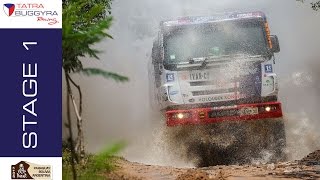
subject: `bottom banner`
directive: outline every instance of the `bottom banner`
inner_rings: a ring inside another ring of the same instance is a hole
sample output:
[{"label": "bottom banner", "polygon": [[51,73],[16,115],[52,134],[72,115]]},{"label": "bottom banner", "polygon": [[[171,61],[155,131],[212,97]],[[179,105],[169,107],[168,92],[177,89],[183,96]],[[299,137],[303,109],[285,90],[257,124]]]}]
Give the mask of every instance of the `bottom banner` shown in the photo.
[{"label": "bottom banner", "polygon": [[62,179],[62,157],[34,157],[36,158],[28,157],[0,157],[0,175],[1,179],[9,180],[16,179],[28,179],[51,180],[57,180]]}]

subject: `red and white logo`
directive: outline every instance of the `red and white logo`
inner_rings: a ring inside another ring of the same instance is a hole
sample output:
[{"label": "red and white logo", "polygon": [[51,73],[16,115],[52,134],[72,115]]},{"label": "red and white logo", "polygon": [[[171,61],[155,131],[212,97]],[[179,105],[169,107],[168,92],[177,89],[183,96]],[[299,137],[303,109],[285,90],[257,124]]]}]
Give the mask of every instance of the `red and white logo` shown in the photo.
[{"label": "red and white logo", "polygon": [[15,9],[15,4],[7,3],[3,5],[3,9],[6,15],[9,16],[10,16],[14,13]]}]

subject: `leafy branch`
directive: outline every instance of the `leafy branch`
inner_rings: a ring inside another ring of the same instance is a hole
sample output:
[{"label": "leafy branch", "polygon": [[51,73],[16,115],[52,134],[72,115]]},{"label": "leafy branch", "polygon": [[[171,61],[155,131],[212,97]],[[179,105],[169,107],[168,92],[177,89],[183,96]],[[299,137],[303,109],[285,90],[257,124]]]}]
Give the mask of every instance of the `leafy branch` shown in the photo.
[{"label": "leafy branch", "polygon": [[127,77],[120,75],[116,73],[105,71],[101,69],[95,68],[85,68],[80,71],[80,72],[88,76],[101,76],[108,79],[112,79],[118,82],[125,82],[129,80]]},{"label": "leafy branch", "polygon": [[[106,38],[112,38],[112,36],[106,32],[111,26],[113,18],[110,16],[111,10],[111,0],[63,0],[63,7],[62,38],[63,60],[63,67],[65,75],[65,79],[67,88],[67,122],[66,126],[69,131],[69,143],[71,154],[71,160],[73,179],[77,180],[77,174],[75,164],[81,162],[85,154],[83,129],[82,104],[82,92],[79,84],[74,81],[71,76],[71,73],[82,73],[88,76],[98,75],[108,79],[112,79],[118,82],[123,82],[128,81],[128,78],[124,76],[98,68],[84,68],[82,62],[82,57],[90,57],[90,59],[99,59],[98,53],[102,52],[97,49],[93,48],[93,45],[101,41]],[[78,129],[76,144],[74,144],[72,129],[71,112],[71,106],[72,104],[77,120],[77,131]],[[75,87],[77,89],[79,96],[79,102],[77,105],[71,86]]]},{"label": "leafy branch", "polygon": [[[309,3],[311,4],[311,8],[316,11],[320,10],[320,1],[315,1],[317,2],[313,2]],[[303,3],[306,1],[304,0],[297,0],[295,1],[299,1]]]},{"label": "leafy branch", "polygon": [[312,7],[313,10],[318,11],[320,8],[320,1],[316,2],[313,2],[311,3]]}]

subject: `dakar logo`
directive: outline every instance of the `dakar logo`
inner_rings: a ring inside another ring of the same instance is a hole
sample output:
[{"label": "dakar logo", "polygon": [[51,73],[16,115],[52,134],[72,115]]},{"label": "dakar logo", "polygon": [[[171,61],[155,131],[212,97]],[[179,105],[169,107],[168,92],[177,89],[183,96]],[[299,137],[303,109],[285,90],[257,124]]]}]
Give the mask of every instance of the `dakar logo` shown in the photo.
[{"label": "dakar logo", "polygon": [[30,166],[30,165],[23,161],[19,162],[18,164],[14,165],[11,166],[12,174],[11,172],[12,179],[33,179],[27,171]]},{"label": "dakar logo", "polygon": [[51,168],[51,166],[45,165],[40,165],[29,163],[24,161],[20,161],[20,162],[16,164],[11,166],[11,179],[41,179],[45,180],[52,179]]},{"label": "dakar logo", "polygon": [[13,4],[8,3],[3,5],[3,9],[5,13],[7,16],[11,16],[14,12],[15,8],[15,5]]}]

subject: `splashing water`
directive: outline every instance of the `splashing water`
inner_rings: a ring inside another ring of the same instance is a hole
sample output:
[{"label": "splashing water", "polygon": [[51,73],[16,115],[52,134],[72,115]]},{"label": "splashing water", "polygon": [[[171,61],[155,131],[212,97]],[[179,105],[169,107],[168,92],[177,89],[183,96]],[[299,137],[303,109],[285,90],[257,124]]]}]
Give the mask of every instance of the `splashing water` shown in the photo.
[{"label": "splashing water", "polygon": [[[319,112],[320,102],[320,65],[314,62],[319,62],[320,56],[320,36],[317,35],[320,30],[319,14],[311,10],[308,3],[304,4],[290,0],[281,1],[273,0],[268,1],[258,0],[253,3],[249,0],[223,1],[201,0],[197,1],[185,0],[165,0],[161,1],[151,0],[124,0],[114,1],[112,12],[115,20],[110,32],[115,40],[106,40],[97,45],[97,48],[105,52],[100,55],[101,62],[84,65],[87,66],[95,66],[114,71],[129,76],[131,82],[123,84],[119,84],[99,78],[89,78],[75,75],[75,80],[80,82],[84,96],[84,120],[87,149],[91,152],[96,152],[108,143],[118,140],[124,140],[128,141],[128,147],[121,153],[129,160],[153,164],[181,166],[193,166],[180,159],[169,156],[172,149],[166,145],[166,136],[161,116],[153,114],[149,105],[147,63],[150,59],[153,38],[156,36],[158,24],[161,20],[189,15],[208,15],[226,11],[252,11],[261,10],[266,13],[272,34],[278,35],[280,41],[281,51],[276,57],[277,61],[276,68],[279,78],[280,91],[279,98],[283,105],[286,121],[288,145],[288,151],[290,159],[297,159],[320,147],[320,130]],[[285,6],[287,11],[282,11]]]}]

